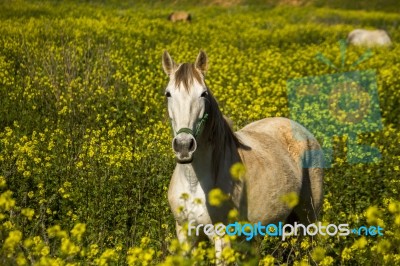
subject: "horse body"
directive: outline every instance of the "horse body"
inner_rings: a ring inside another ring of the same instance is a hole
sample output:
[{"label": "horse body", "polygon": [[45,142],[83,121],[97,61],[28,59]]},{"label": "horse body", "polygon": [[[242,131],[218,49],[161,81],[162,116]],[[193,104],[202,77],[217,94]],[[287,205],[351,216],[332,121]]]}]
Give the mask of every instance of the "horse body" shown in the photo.
[{"label": "horse body", "polygon": [[189,22],[191,21],[191,14],[185,11],[175,11],[168,16],[168,20],[173,21],[171,22],[176,22],[180,21]]},{"label": "horse body", "polygon": [[[296,209],[300,221],[306,224],[315,221],[322,202],[322,168],[316,168],[302,169],[301,155],[308,150],[317,150],[321,148],[311,134],[298,124],[285,118],[267,118],[248,125],[239,131],[235,133],[245,146],[251,149],[241,149],[235,146],[236,156],[228,156],[219,172],[219,177],[214,185],[211,163],[212,157],[210,148],[198,150],[191,164],[177,164],[169,188],[169,201],[177,221],[181,224],[189,220],[194,220],[199,224],[211,224],[219,222],[227,222],[226,217],[227,212],[217,207],[211,219],[209,212],[213,210],[213,206],[207,206],[207,196],[211,189],[217,187],[231,196],[231,204],[227,206],[233,206],[240,212],[240,217],[253,223],[261,222],[263,224],[273,223],[286,220],[292,210],[279,197],[295,191],[305,205]],[[246,175],[244,180],[235,181],[231,179],[229,169],[236,161],[241,161],[246,167]],[[298,140],[293,137],[293,129],[303,136],[303,140]],[[179,197],[184,193],[190,196],[187,200]],[[192,202],[196,199],[200,199],[201,204]],[[185,211],[177,211],[184,205]],[[322,158],[315,158],[317,162]],[[310,183],[309,187],[303,186]]]},{"label": "horse body", "polygon": [[[286,220],[292,211],[280,198],[294,191],[299,196],[300,204],[293,210],[301,223],[307,224],[316,220],[322,201],[322,168],[318,167],[312,168],[302,168],[302,156],[310,150],[320,150],[320,146],[313,136],[303,127],[291,120],[284,118],[267,118],[248,125],[236,133],[249,149],[240,150],[241,159],[246,168],[245,184],[246,190],[245,205],[247,209],[245,218],[252,223],[260,222],[264,224],[273,223]],[[318,157],[320,154],[315,153],[316,158],[312,158],[320,167],[323,159]],[[243,213],[243,206],[238,207]]]},{"label": "horse body", "polygon": [[[207,59],[204,52],[200,53],[195,64],[175,64],[166,51],[163,56],[163,68],[171,78],[165,93],[168,99],[168,111],[174,132],[173,148],[178,162],[175,169],[169,186],[168,199],[176,221],[178,238],[182,241],[189,241],[183,227],[185,222],[192,221],[196,224],[215,224],[220,222],[227,224],[229,211],[233,208],[238,209],[241,219],[254,223],[260,222],[266,224],[285,221],[293,212],[301,223],[306,224],[315,221],[322,203],[322,153],[307,152],[321,149],[315,138],[303,127],[297,123],[285,118],[268,118],[251,123],[234,134],[228,122],[222,115],[214,98],[204,82],[204,75],[207,65]],[[214,188],[218,188],[230,197],[221,207],[211,206],[208,200],[208,193]],[[232,179],[230,172],[231,166],[238,162],[243,163],[246,169],[246,175],[240,179]],[[299,203],[294,209],[282,201],[281,197],[294,191],[299,197]],[[210,237],[215,243],[217,258],[224,246],[229,245],[214,235]],[[302,167],[305,158],[315,167],[309,168]]]}]

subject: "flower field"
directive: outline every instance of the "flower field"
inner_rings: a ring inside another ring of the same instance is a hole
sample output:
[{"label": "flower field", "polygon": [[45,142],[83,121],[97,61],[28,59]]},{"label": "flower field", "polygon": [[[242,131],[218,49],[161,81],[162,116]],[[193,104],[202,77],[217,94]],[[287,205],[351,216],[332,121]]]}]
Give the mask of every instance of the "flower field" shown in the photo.
[{"label": "flower field", "polygon": [[381,159],[368,163],[350,163],[346,160],[347,136],[333,136],[333,160],[324,177],[324,201],[321,222],[335,224],[348,223],[351,228],[366,225],[378,225],[384,228],[384,236],[346,236],[280,239],[271,237],[257,240],[252,249],[237,244],[222,253],[227,262],[237,261],[242,265],[270,265],[287,263],[292,265],[400,265],[400,35],[398,14],[388,12],[343,10],[313,7],[261,6],[246,5],[227,7],[186,4],[193,17],[192,23],[173,23],[166,20],[175,7],[162,2],[157,4],[124,2],[120,4],[89,1],[84,3],[57,1],[18,1],[0,2],[0,265],[193,265],[207,265],[215,260],[212,247],[203,242],[188,258],[182,255],[189,247],[180,245],[175,238],[175,225],[167,199],[167,188],[175,164],[171,144],[172,135],[163,92],[168,80],[161,68],[161,54],[167,49],[177,62],[194,61],[201,48],[209,55],[210,66],[206,79],[224,114],[233,120],[235,130],[260,118],[279,116],[290,117],[287,89],[287,81],[296,78],[333,74],[341,71],[315,60],[316,53],[321,53],[336,65],[341,66],[339,41],[355,28],[385,28],[394,44],[386,48],[371,48],[373,56],[355,67],[353,63],[367,50],[363,47],[348,47],[343,70],[348,71],[375,70],[382,126],[380,131],[359,133],[357,142],[374,147],[381,153]]}]

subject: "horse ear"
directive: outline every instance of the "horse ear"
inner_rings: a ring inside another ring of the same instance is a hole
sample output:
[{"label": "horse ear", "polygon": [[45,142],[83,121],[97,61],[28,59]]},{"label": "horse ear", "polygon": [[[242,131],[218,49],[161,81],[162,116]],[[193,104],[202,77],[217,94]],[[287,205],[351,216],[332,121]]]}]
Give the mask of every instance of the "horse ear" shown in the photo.
[{"label": "horse ear", "polygon": [[208,66],[208,61],[207,56],[205,52],[201,50],[198,55],[195,63],[195,67],[199,70],[204,74],[207,70]]},{"label": "horse ear", "polygon": [[175,69],[176,68],[176,64],[171,57],[167,51],[164,51],[162,58],[162,63],[164,71],[167,75],[171,75]]}]

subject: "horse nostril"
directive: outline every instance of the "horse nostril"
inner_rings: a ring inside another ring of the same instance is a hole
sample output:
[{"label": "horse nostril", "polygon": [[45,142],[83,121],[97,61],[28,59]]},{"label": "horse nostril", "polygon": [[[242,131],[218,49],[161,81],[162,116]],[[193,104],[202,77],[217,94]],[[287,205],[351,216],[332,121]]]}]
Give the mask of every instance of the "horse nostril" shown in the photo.
[{"label": "horse nostril", "polygon": [[172,145],[174,151],[178,151],[179,145],[176,137],[175,139],[174,137]]},{"label": "horse nostril", "polygon": [[193,152],[196,150],[197,146],[196,140],[192,137],[191,136],[189,137],[183,137],[185,138],[179,137],[175,137],[172,142],[172,146],[173,150],[177,153],[186,154],[186,155],[191,152]]},{"label": "horse nostril", "polygon": [[195,142],[193,138],[190,139],[189,147],[189,151],[193,151],[195,148]]}]

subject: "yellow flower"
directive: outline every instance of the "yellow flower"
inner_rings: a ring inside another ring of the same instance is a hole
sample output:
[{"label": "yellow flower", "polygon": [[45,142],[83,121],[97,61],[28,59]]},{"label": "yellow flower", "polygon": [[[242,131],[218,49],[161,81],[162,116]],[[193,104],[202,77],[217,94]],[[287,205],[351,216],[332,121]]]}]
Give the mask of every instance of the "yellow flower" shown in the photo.
[{"label": "yellow flower", "polygon": [[310,246],[310,244],[308,240],[309,239],[305,239],[301,242],[300,247],[305,250],[309,248]]},{"label": "yellow flower", "polygon": [[64,231],[60,229],[62,228],[58,225],[54,225],[54,226],[47,229],[47,234],[48,232],[49,237],[54,237],[65,238],[67,237],[67,233]]},{"label": "yellow flower", "polygon": [[392,202],[388,205],[388,209],[391,213],[395,213],[400,212],[400,202],[394,201]]},{"label": "yellow flower", "polygon": [[378,219],[379,219],[381,213],[378,208],[377,206],[370,206],[365,212],[365,216],[367,219],[367,223],[371,224],[375,224],[378,223]]},{"label": "yellow flower", "polygon": [[183,212],[185,210],[184,206],[179,206],[177,209],[177,213],[179,214]]},{"label": "yellow flower", "polygon": [[312,252],[312,256],[313,260],[316,260],[314,261],[319,262],[323,260],[325,256],[325,249],[321,247],[316,247]]},{"label": "yellow flower", "polygon": [[24,247],[28,248],[28,249],[34,244],[34,240],[33,242],[32,238],[29,238],[25,239],[23,243]]},{"label": "yellow flower", "polygon": [[35,192],[31,191],[30,192],[29,191],[27,195],[30,199],[34,197],[34,193]]},{"label": "yellow flower", "polygon": [[202,204],[202,200],[199,198],[195,198],[194,200],[194,204],[198,205]]},{"label": "yellow flower", "polygon": [[223,260],[227,263],[234,263],[236,260],[239,254],[238,254],[230,247],[225,247],[222,252],[222,256]]},{"label": "yellow flower", "polygon": [[180,244],[178,240],[177,239],[173,239],[170,244],[169,249],[171,253],[173,253],[177,252],[180,248]]},{"label": "yellow flower", "polygon": [[206,256],[206,242],[203,241],[198,244],[197,248],[192,251],[192,257],[197,261],[204,261]]},{"label": "yellow flower", "polygon": [[43,256],[47,256],[50,252],[50,248],[48,246],[44,246],[41,251],[41,255]]},{"label": "yellow flower", "polygon": [[10,232],[4,243],[4,249],[8,250],[9,252],[14,253],[15,246],[21,241],[22,237],[22,232],[18,231],[19,230],[15,230]]},{"label": "yellow flower", "polygon": [[246,171],[245,167],[244,166],[241,162],[236,162],[238,163],[233,164],[230,169],[230,173],[232,177],[236,180],[239,180],[244,178]]},{"label": "yellow flower", "polygon": [[14,226],[12,222],[11,221],[7,221],[3,223],[3,227],[9,230],[13,228]]},{"label": "yellow flower", "polygon": [[12,197],[13,192],[9,190],[0,195],[0,208],[2,208],[6,211],[8,211],[13,207],[15,206],[15,201]]},{"label": "yellow flower", "polygon": [[180,198],[184,200],[188,200],[189,196],[189,194],[187,193],[182,193],[180,197]]},{"label": "yellow flower", "polygon": [[80,248],[73,243],[69,238],[62,238],[61,243],[61,248],[60,248],[62,253],[66,255],[72,255],[77,254],[80,250]]},{"label": "yellow flower", "polygon": [[310,266],[310,264],[305,260],[303,260],[299,262],[295,261],[293,265],[296,266]]},{"label": "yellow flower", "polygon": [[17,265],[20,266],[28,265],[28,263],[23,253],[19,252],[21,253],[18,253],[16,260]]},{"label": "yellow flower", "polygon": [[24,171],[23,174],[24,177],[27,177],[31,176],[31,172],[29,171]]},{"label": "yellow flower", "polygon": [[107,262],[111,260],[113,261],[117,259],[118,257],[118,255],[116,253],[113,249],[106,249],[99,258],[94,261],[98,264],[96,265],[105,266],[109,264]]},{"label": "yellow flower", "polygon": [[94,257],[98,254],[99,250],[99,248],[97,244],[93,244],[91,245],[90,246],[88,256],[90,258]]},{"label": "yellow flower", "polygon": [[61,227],[59,225],[55,225],[47,229],[47,234],[48,232],[49,237],[53,237],[57,236],[58,232],[61,231]]},{"label": "yellow flower", "polygon": [[0,176],[0,188],[4,187],[6,184],[6,180],[4,176]]},{"label": "yellow flower", "polygon": [[321,266],[328,266],[333,265],[334,261],[332,257],[331,256],[327,256],[318,264]]},{"label": "yellow flower", "polygon": [[352,252],[351,248],[344,248],[342,251],[342,260],[348,260],[352,258],[351,253]]},{"label": "yellow flower", "polygon": [[77,223],[71,231],[71,235],[74,236],[79,242],[81,239],[83,234],[86,230],[86,224],[82,223]]},{"label": "yellow flower", "polygon": [[292,208],[299,204],[299,197],[297,193],[295,192],[291,192],[287,194],[282,196],[281,199],[284,203],[286,203],[289,208]]},{"label": "yellow flower", "polygon": [[365,248],[365,247],[368,243],[367,239],[363,236],[362,237],[355,241],[352,246],[351,248],[354,249],[361,249]]},{"label": "yellow flower", "polygon": [[239,212],[235,209],[233,209],[229,211],[228,215],[228,219],[232,221],[233,221],[237,220],[239,216]]},{"label": "yellow flower", "polygon": [[276,264],[274,264],[275,262],[275,258],[273,256],[269,255],[265,256],[260,262],[260,265],[265,266],[272,266]]},{"label": "yellow flower", "polygon": [[25,208],[21,210],[21,214],[27,217],[29,219],[27,220],[32,220],[32,218],[35,212],[33,209],[27,208]]},{"label": "yellow flower", "polygon": [[61,259],[55,259],[45,256],[44,256],[40,258],[38,265],[51,266],[59,266],[63,265],[62,261],[59,260]]},{"label": "yellow flower", "polygon": [[141,240],[141,247],[143,248],[147,246],[150,242],[150,238],[148,237],[142,237]]},{"label": "yellow flower", "polygon": [[378,243],[377,248],[377,252],[381,254],[386,254],[389,250],[391,246],[391,245],[390,241],[386,239],[383,239]]},{"label": "yellow flower", "polygon": [[222,205],[222,203],[228,199],[228,197],[222,190],[218,188],[215,188],[210,191],[208,196],[209,202],[211,206],[215,206],[218,207]]},{"label": "yellow flower", "polygon": [[395,216],[395,224],[399,226],[400,226],[400,214],[399,214]]}]

